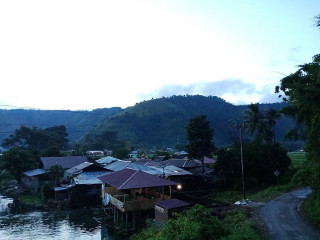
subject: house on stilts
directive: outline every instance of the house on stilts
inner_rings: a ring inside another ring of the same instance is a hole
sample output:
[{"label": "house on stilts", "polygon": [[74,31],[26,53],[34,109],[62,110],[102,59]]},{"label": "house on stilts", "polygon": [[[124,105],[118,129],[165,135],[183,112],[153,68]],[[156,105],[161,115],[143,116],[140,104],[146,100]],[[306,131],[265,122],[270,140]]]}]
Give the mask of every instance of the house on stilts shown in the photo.
[{"label": "house on stilts", "polygon": [[140,217],[140,211],[150,210],[154,211],[155,203],[161,201],[171,199],[172,186],[178,185],[178,183],[137,170],[125,168],[125,169],[106,175],[99,177],[102,182],[102,203],[113,214],[115,223],[118,223],[119,219],[126,223],[126,230],[128,226],[128,220],[132,218],[132,226],[135,230],[137,219],[136,221],[137,213]]}]

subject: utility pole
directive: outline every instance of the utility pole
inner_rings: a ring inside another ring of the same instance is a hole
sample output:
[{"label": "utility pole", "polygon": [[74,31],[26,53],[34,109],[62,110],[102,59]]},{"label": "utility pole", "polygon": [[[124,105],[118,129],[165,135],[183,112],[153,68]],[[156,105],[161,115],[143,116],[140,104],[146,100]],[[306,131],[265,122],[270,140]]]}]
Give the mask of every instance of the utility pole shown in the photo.
[{"label": "utility pole", "polygon": [[243,153],[242,138],[243,130],[247,128],[247,126],[244,122],[242,123],[238,123],[234,126],[230,126],[233,127],[234,127],[239,131],[240,145],[240,156],[241,162],[242,182],[243,196],[243,200],[247,199],[246,198],[245,184],[244,175],[244,168],[243,157]]},{"label": "utility pole", "polygon": [[242,139],[242,131],[245,126],[245,124],[243,123],[239,124],[236,125],[238,126],[236,126],[239,131],[240,137],[240,144],[241,160],[241,164],[242,174],[242,178],[243,194],[243,200],[247,199],[246,198],[245,186],[244,175],[244,171],[243,156]]}]

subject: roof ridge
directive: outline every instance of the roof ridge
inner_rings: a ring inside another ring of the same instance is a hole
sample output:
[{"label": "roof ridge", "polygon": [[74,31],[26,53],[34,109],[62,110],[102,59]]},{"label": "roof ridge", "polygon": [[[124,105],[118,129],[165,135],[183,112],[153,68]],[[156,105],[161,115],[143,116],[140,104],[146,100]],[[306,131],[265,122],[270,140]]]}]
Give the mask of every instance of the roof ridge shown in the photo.
[{"label": "roof ridge", "polygon": [[185,167],[185,165],[187,161],[186,159],[182,167]]},{"label": "roof ridge", "polygon": [[[121,186],[120,185],[118,189],[122,189],[120,188],[122,187],[134,176],[139,172],[139,170],[135,170],[137,171],[131,175]],[[133,169],[132,168],[132,170],[133,170]]]}]

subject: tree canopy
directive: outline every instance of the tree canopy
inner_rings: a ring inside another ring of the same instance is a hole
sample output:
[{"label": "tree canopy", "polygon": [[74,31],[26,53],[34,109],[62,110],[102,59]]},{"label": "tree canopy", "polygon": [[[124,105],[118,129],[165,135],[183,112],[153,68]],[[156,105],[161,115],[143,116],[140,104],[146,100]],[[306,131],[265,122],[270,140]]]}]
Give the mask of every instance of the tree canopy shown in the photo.
[{"label": "tree canopy", "polygon": [[277,110],[271,109],[268,110],[264,109],[260,109],[259,104],[259,103],[254,104],[252,102],[244,112],[245,113],[244,117],[245,123],[249,126],[249,130],[250,136],[254,136],[254,137],[256,141],[265,142],[269,142],[274,141],[275,143],[275,132],[276,120],[280,118],[280,114]]},{"label": "tree canopy", "polygon": [[[246,177],[248,184],[270,184],[275,183],[275,178],[273,174],[276,169],[282,176],[286,171],[290,164],[290,160],[287,155],[286,150],[280,147],[279,143],[260,143],[256,141],[244,143],[243,146],[244,170],[245,179]],[[241,176],[240,153],[240,147],[238,143],[235,143],[232,147],[219,149],[216,153],[217,155],[217,161],[216,165],[220,172],[229,179],[232,183],[237,181]]]},{"label": "tree canopy", "polygon": [[[319,171],[320,167],[320,147],[319,149],[320,141],[320,54],[313,56],[313,61],[299,66],[299,69],[295,72],[283,78],[280,85],[276,87],[276,92],[280,94],[280,89],[284,94],[284,96],[278,95],[286,102],[290,105],[282,110],[284,113],[295,118],[298,125],[301,124],[305,126],[305,135],[307,139],[307,143],[306,147],[308,154],[308,159],[313,161],[313,165],[311,168],[313,169],[312,182],[314,188],[320,189],[320,175]],[[297,136],[297,128],[290,133]]]},{"label": "tree canopy", "polygon": [[9,150],[4,152],[0,159],[2,168],[5,169],[20,182],[22,177],[23,172],[29,170],[40,167],[40,160],[29,150],[18,147],[14,147]]},{"label": "tree canopy", "polygon": [[44,129],[42,129],[35,127],[29,128],[25,126],[21,126],[20,128],[15,130],[15,133],[11,135],[3,141],[2,146],[6,148],[14,147],[18,147],[23,149],[27,149],[32,151],[36,151],[42,156],[60,156],[60,150],[67,146],[68,141],[67,137],[68,135],[66,131],[66,126],[56,126]]},{"label": "tree canopy", "polygon": [[212,152],[215,150],[215,146],[213,140],[214,133],[214,129],[210,127],[210,122],[206,120],[206,115],[199,115],[195,117],[190,119],[188,124],[186,127],[186,133],[188,141],[188,145],[186,147],[188,153],[190,158],[198,159],[202,161],[203,166],[204,156],[208,156],[210,157]]}]

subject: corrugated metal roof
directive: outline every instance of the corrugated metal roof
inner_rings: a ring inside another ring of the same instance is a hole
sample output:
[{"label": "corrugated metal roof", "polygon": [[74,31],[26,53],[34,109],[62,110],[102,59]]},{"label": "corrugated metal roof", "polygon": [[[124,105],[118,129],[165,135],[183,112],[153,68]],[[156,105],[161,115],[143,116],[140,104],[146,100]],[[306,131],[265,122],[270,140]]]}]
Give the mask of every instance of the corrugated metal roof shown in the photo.
[{"label": "corrugated metal roof", "polygon": [[188,175],[192,175],[192,173],[181,168],[171,165],[162,167],[155,166],[151,166],[149,167],[155,169],[159,171],[163,174],[164,171],[165,176],[179,176]]},{"label": "corrugated metal roof", "polygon": [[123,169],[132,162],[130,161],[125,161],[119,160],[117,161],[112,163],[104,167],[104,168],[115,172],[119,171]]},{"label": "corrugated metal roof", "polygon": [[71,188],[75,187],[74,183],[73,185],[68,185],[64,187],[54,187],[54,191],[58,192],[61,191],[69,190]]},{"label": "corrugated metal roof", "polygon": [[190,204],[180,200],[176,199],[172,199],[170,200],[166,200],[154,203],[157,205],[161,207],[166,209],[170,209],[182,207],[189,206]]},{"label": "corrugated metal roof", "polygon": [[148,173],[152,175],[160,176],[162,175],[162,171],[160,171],[157,169],[156,169],[149,167],[138,164],[134,162],[129,164],[125,167],[131,169],[138,170]]},{"label": "corrugated metal roof", "polygon": [[101,180],[97,178],[104,175],[105,175],[112,172],[102,171],[91,171],[87,172],[83,172],[81,173],[76,177],[74,179],[75,183],[78,185],[86,185],[101,184]]},{"label": "corrugated metal roof", "polygon": [[118,189],[132,189],[143,188],[154,187],[167,186],[176,185],[177,183],[172,181],[143,172],[139,170],[127,169],[123,169],[123,170],[106,175],[99,177],[101,181]]},{"label": "corrugated metal roof", "polygon": [[67,172],[71,174],[75,174],[79,173],[85,168],[93,164],[93,163],[88,162],[84,162],[71,168],[66,171]]},{"label": "corrugated metal roof", "polygon": [[43,164],[45,169],[49,169],[52,166],[56,165],[60,165],[62,168],[67,169],[71,168],[84,162],[86,162],[88,161],[86,157],[82,156],[65,156],[63,157],[41,157],[41,160]]},{"label": "corrugated metal roof", "polygon": [[153,160],[147,159],[140,159],[134,162],[141,165],[147,166],[147,164],[151,161]]},{"label": "corrugated metal roof", "polygon": [[159,167],[168,166],[172,165],[181,168],[193,168],[199,166],[200,166],[200,164],[193,160],[177,159],[170,159],[161,162],[157,162],[151,161],[145,164],[147,165],[144,166],[155,166]]},{"label": "corrugated metal roof", "polygon": [[45,172],[46,174],[46,170],[44,169],[32,169],[34,170],[30,170],[22,173],[26,174],[25,175],[30,177],[44,174]]},{"label": "corrugated metal roof", "polygon": [[[217,160],[218,159],[212,158],[204,157],[204,164],[214,164]],[[201,160],[194,160],[200,164],[202,164]]]},{"label": "corrugated metal roof", "polygon": [[102,158],[98,160],[96,160],[97,163],[102,164],[109,164],[113,162],[118,161],[119,159],[109,156]]}]

